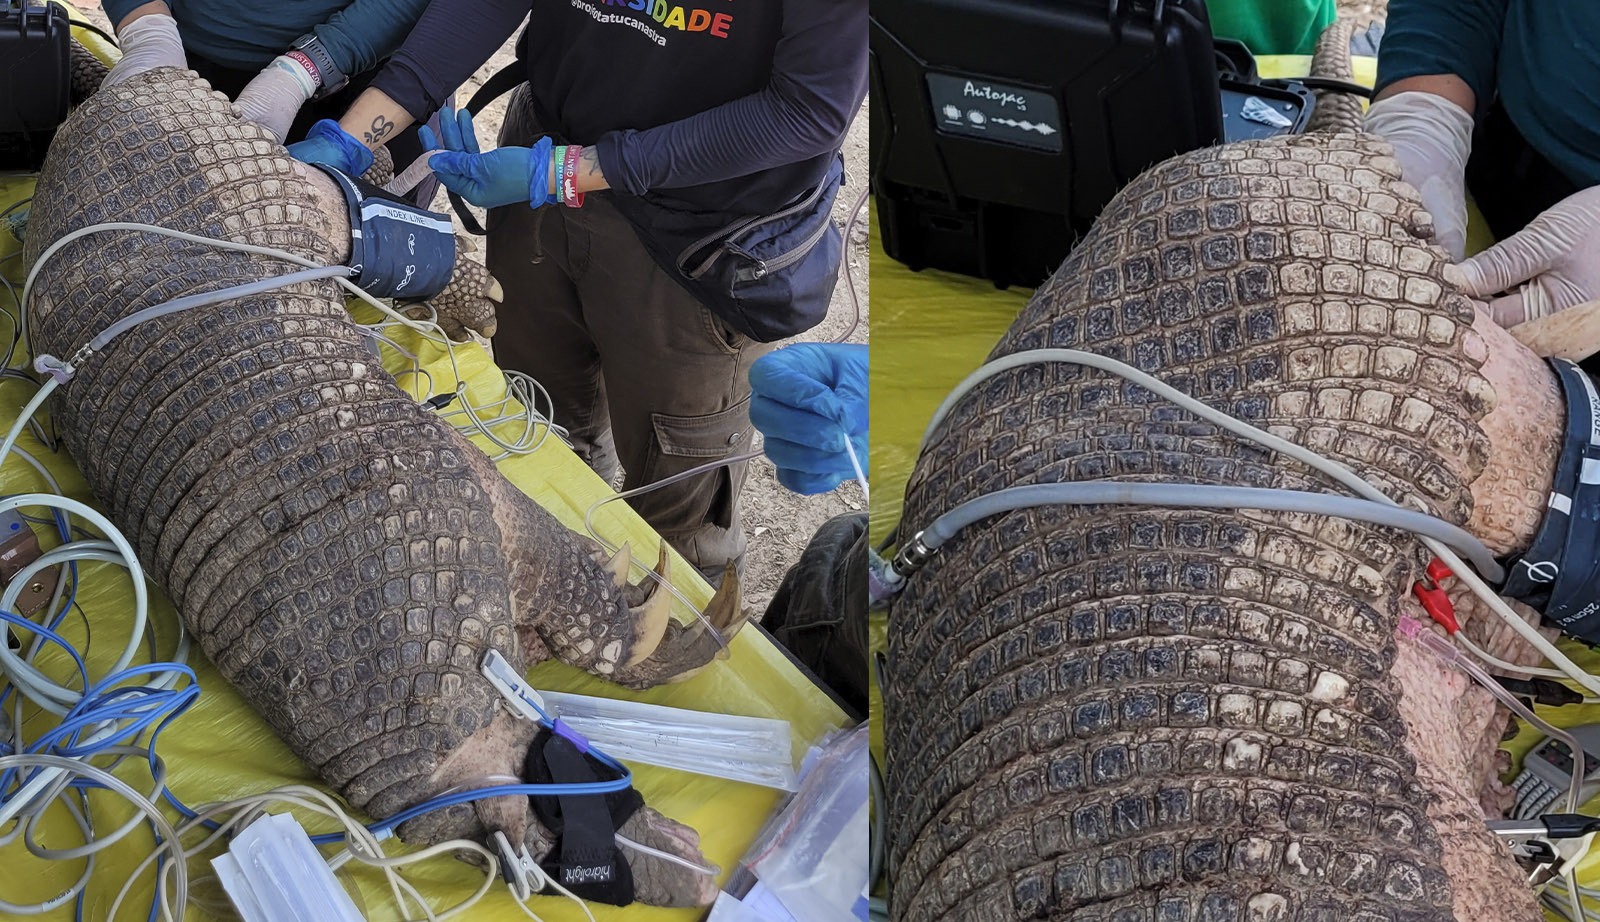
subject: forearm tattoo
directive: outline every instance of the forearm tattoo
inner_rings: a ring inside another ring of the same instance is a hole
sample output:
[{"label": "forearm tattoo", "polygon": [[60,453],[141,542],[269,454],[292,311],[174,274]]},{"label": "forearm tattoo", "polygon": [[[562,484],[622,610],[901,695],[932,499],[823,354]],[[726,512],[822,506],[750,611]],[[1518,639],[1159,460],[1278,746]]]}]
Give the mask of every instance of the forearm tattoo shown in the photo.
[{"label": "forearm tattoo", "polygon": [[363,139],[368,146],[374,146],[382,142],[396,127],[396,123],[380,115],[373,119],[369,130],[364,133]]},{"label": "forearm tattoo", "polygon": [[582,149],[579,155],[579,160],[584,169],[584,175],[591,176],[601,176],[597,147],[587,146]]}]

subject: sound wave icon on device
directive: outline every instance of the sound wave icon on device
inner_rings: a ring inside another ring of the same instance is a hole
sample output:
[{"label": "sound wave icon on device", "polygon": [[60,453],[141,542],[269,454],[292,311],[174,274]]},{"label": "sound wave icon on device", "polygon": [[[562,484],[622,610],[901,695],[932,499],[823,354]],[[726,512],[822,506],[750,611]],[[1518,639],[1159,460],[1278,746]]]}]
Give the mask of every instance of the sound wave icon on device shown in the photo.
[{"label": "sound wave icon on device", "polygon": [[1035,123],[1026,120],[1020,121],[1007,118],[992,118],[991,121],[995,124],[1021,129],[1025,131],[1033,131],[1045,136],[1056,134],[1058,130],[1045,123]]}]

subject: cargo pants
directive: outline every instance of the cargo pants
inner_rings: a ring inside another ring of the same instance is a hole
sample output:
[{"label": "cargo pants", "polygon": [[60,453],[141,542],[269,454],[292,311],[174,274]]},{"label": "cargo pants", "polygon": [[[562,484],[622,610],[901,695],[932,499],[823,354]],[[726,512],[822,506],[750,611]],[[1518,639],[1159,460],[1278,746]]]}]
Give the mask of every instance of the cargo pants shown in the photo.
[{"label": "cargo pants", "polygon": [[[625,489],[646,485],[706,463],[751,451],[755,433],[749,418],[749,365],[773,348],[731,330],[657,265],[639,240],[633,227],[611,204],[608,193],[590,193],[581,209],[549,204],[533,210],[525,202],[492,210],[487,221],[487,267],[505,289],[493,345],[497,364],[532,375],[552,396],[555,422],[570,431],[575,452],[605,480],[612,481],[619,465],[626,472]],[[727,561],[740,565],[747,545],[737,504],[749,462],[739,462],[627,500],[646,521],[716,586]],[[529,146],[541,136],[524,103],[525,85],[512,95],[499,141],[500,146]]]}]

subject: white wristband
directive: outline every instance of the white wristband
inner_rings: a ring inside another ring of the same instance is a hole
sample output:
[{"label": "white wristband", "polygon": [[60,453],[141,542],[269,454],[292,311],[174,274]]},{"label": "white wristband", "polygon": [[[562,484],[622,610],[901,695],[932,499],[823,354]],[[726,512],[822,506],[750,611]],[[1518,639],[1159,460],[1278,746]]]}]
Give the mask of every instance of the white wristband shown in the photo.
[{"label": "white wristband", "polygon": [[272,65],[284,70],[294,77],[308,99],[314,94],[317,88],[317,83],[306,68],[298,61],[285,55],[281,55],[273,60]]}]

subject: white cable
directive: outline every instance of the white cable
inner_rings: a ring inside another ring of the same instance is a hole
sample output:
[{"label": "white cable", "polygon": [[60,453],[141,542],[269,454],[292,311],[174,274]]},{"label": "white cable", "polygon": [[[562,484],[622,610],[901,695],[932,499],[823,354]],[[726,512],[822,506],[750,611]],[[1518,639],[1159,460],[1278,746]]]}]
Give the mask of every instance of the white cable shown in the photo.
[{"label": "white cable", "polygon": [[635,841],[624,836],[619,832],[614,835],[615,841],[623,847],[679,865],[697,873],[708,876],[715,876],[717,870],[694,862],[686,858]]},{"label": "white cable", "polygon": [[[428,920],[446,920],[466,913],[483,898],[498,877],[498,857],[481,843],[469,840],[450,840],[401,856],[387,856],[381,844],[384,834],[374,834],[346,811],[328,792],[303,785],[291,785],[221,803],[203,805],[176,829],[179,838],[201,831],[208,832],[200,841],[181,850],[180,864],[195,859],[233,830],[249,825],[271,805],[285,805],[335,820],[345,835],[345,847],[328,862],[332,869],[350,860],[381,870],[401,912],[406,912],[408,904],[415,903]],[[466,850],[484,857],[488,869],[478,889],[464,901],[447,910],[437,911],[427,904],[415,887],[396,872],[403,867],[444,854]],[[146,856],[127,879],[113,904],[113,913],[138,877],[155,859],[161,850]],[[588,912],[583,902],[544,876],[545,881],[575,900]],[[214,830],[206,830],[203,823],[226,814]]]},{"label": "white cable", "polygon": [[[177,833],[160,809],[142,794],[121,779],[106,771],[79,760],[59,756],[39,754],[19,754],[0,757],[0,769],[38,767],[83,777],[103,785],[127,800],[156,827],[159,843],[155,855],[165,851],[175,858],[169,865],[179,865],[174,871],[176,878],[175,888],[178,893],[181,906],[187,900],[188,878],[187,869],[182,859],[182,849]],[[106,918],[114,919],[119,905],[128,887],[145,865],[141,864],[117,898]],[[162,908],[167,922],[176,922],[169,905],[163,899]],[[157,884],[157,894],[163,894],[165,873]]]},{"label": "white cable", "polygon": [[[1257,428],[1213,408],[1138,369],[1108,357],[1073,349],[1040,349],[1013,353],[985,364],[961,381],[937,408],[920,442],[919,452],[926,447],[936,429],[960,399],[983,381],[1012,369],[1035,364],[1064,363],[1084,365],[1115,374],[1145,388],[1209,422],[1322,473],[1365,498],[1395,505],[1401,505],[1349,469],[1308,449]],[[1423,537],[1421,542],[1520,636],[1554,664],[1567,677],[1600,696],[1600,677],[1587,673],[1515,613],[1454,551],[1434,539]]]},{"label": "white cable", "polygon": [[[102,530],[121,557],[120,563],[128,569],[134,592],[134,618],[127,646],[106,674],[118,673],[128,668],[136,654],[146,626],[148,599],[145,577],[136,554],[127,541],[99,512],[80,502],[66,497],[43,494],[20,494],[0,500],[0,512],[27,506],[41,506],[57,508],[76,514]],[[59,715],[64,714],[83,694],[56,683],[30,664],[23,662],[5,644],[0,644],[0,664],[18,690],[43,709]],[[0,826],[9,818],[8,805],[0,805]]]},{"label": "white cable", "polygon": [[[600,535],[593,522],[594,513],[603,505],[646,493],[722,467],[755,459],[762,456],[762,452],[752,452],[741,455],[709,462],[650,483],[596,500],[586,509],[584,521],[586,531],[607,553],[615,554],[619,548]],[[727,649],[728,642],[704,614],[677,588],[643,563],[636,557],[630,557],[630,568],[640,569],[645,575],[666,589],[690,610],[718,644],[720,649]]]},{"label": "white cable", "polygon": [[861,488],[864,498],[870,502],[870,496],[868,488],[868,481],[849,437],[845,436],[845,450],[854,471],[856,479]]},{"label": "white cable", "polygon": [[[285,250],[206,237],[139,222],[108,222],[79,229],[61,237],[42,253],[27,275],[21,299],[21,325],[32,343],[28,309],[37,276],[48,260],[67,244],[90,234],[115,230],[147,232],[223,249],[239,251],[278,259],[309,269],[333,269]],[[483,434],[502,451],[491,460],[499,460],[511,454],[524,454],[537,450],[548,436],[553,423],[539,416],[533,408],[525,404],[528,422],[521,437],[512,442],[503,441],[490,427],[522,419],[520,414],[485,423],[469,399],[464,381],[456,398],[471,421],[470,430]],[[377,309],[393,323],[399,323],[430,341],[442,344],[457,380],[461,380],[454,350],[455,345],[434,320],[417,321],[369,294],[347,278],[333,278],[335,282],[365,303]],[[532,442],[532,433],[541,422],[547,427],[537,442]],[[534,385],[541,393],[544,389],[534,381]]]},{"label": "white cable", "polygon": [[[306,268],[321,269],[329,267],[285,250],[206,237],[139,222],[107,222],[78,229],[61,237],[43,251],[26,276],[22,297],[22,323],[32,345],[34,341],[28,322],[28,307],[36,278],[51,257],[67,244],[88,235],[115,230],[147,232],[210,246],[276,258]],[[334,278],[336,283],[395,321],[421,332],[428,332],[426,325],[412,320],[369,294],[347,278]]]}]

